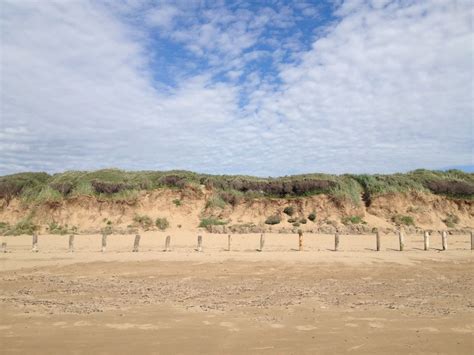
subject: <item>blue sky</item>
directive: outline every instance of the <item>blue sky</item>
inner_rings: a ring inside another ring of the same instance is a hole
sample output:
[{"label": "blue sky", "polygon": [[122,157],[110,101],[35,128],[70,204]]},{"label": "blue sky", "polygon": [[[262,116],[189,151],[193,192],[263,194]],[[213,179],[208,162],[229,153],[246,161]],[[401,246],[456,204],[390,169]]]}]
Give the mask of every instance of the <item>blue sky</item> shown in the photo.
[{"label": "blue sky", "polygon": [[473,168],[473,10],[471,1],[352,0],[348,1],[228,1],[70,0],[66,1],[2,0],[1,5],[0,174],[28,171],[88,170],[109,167],[161,170],[180,169],[221,174],[283,175],[312,172],[345,173],[376,172],[385,173],[423,168],[436,169],[457,166]]}]

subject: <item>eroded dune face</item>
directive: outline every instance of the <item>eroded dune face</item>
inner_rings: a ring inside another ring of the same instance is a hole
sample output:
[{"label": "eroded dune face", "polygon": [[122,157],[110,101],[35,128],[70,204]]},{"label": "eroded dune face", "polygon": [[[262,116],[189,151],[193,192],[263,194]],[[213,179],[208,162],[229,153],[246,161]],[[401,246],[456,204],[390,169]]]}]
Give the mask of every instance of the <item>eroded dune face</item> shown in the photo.
[{"label": "eroded dune face", "polygon": [[[391,231],[401,227],[413,231],[424,229],[435,230],[466,230],[474,227],[474,201],[467,199],[452,199],[444,196],[418,192],[386,194],[372,198],[368,207],[361,198],[358,204],[351,201],[337,201],[330,196],[323,194],[305,197],[283,198],[244,198],[232,204],[227,203],[220,206],[209,204],[216,192],[203,186],[178,189],[161,189],[140,192],[136,198],[128,202],[84,196],[65,199],[54,203],[26,204],[16,197],[10,201],[0,200],[0,221],[12,224],[28,215],[45,231],[49,223],[54,222],[60,225],[76,226],[79,232],[96,232],[108,224],[116,233],[122,233],[143,227],[136,223],[136,216],[148,216],[153,221],[159,217],[167,219],[170,229],[197,230],[202,219],[208,217],[215,217],[226,224],[207,226],[208,231],[218,233],[226,232],[243,233],[267,231],[280,232],[294,232],[298,229],[309,232],[331,233],[337,230],[353,233],[367,233],[376,230]],[[280,223],[273,225],[264,223],[269,216],[279,216]],[[290,215],[284,213],[284,209],[291,206],[294,212]],[[455,223],[447,223],[448,218],[455,218]],[[312,214],[316,215],[314,221],[307,218]],[[153,223],[147,230],[157,229]]]}]

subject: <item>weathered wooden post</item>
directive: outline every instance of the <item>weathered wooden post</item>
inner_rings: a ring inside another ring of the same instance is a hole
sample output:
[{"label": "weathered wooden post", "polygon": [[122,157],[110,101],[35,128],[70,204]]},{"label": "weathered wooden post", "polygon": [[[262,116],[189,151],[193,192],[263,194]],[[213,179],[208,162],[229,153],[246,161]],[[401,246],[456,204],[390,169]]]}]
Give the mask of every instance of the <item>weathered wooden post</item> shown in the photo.
[{"label": "weathered wooden post", "polygon": [[35,232],[35,234],[33,234],[32,239],[32,252],[38,252],[38,236]]},{"label": "weathered wooden post", "polygon": [[75,237],[73,234],[69,236],[69,252],[74,252],[74,237]]},{"label": "weathered wooden post", "polygon": [[7,253],[7,244],[6,242],[2,242],[2,251],[3,253]]},{"label": "weathered wooden post", "polygon": [[471,250],[474,250],[474,232],[471,231],[470,233],[471,239]]},{"label": "weathered wooden post", "polygon": [[335,251],[338,251],[339,247],[339,234],[337,231],[335,234]]},{"label": "weathered wooden post", "polygon": [[260,239],[260,247],[258,251],[262,252],[264,247],[265,241],[265,235],[266,234],[262,233]]},{"label": "weathered wooden post", "polygon": [[299,251],[302,251],[303,249],[303,232],[302,230],[298,230],[299,242]]},{"label": "weathered wooden post", "polygon": [[106,250],[107,244],[107,233],[103,233],[102,236],[102,245],[101,252],[103,252],[103,254]]},{"label": "weathered wooden post", "polygon": [[402,231],[401,230],[398,232],[399,238],[399,250],[402,251],[404,250],[404,235]]},{"label": "weathered wooden post", "polygon": [[163,251],[168,252],[170,251],[170,244],[171,236],[168,235],[165,240],[165,250]]},{"label": "weathered wooden post", "polygon": [[447,250],[447,233],[446,231],[442,231],[442,250],[445,251]]},{"label": "weathered wooden post", "polygon": [[138,252],[139,250],[139,245],[141,236],[137,234],[135,237],[134,242],[133,251],[131,252]]},{"label": "weathered wooden post", "polygon": [[226,250],[231,251],[231,245],[232,237],[229,233],[228,238],[228,249]]},{"label": "weathered wooden post", "polygon": [[429,238],[430,236],[428,231],[424,231],[424,250],[427,251],[429,250]]},{"label": "weathered wooden post", "polygon": [[380,240],[380,232],[377,231],[376,234],[376,251],[380,251],[380,245],[381,247]]},{"label": "weathered wooden post", "polygon": [[197,250],[198,252],[202,252],[202,236],[199,235],[198,238]]}]

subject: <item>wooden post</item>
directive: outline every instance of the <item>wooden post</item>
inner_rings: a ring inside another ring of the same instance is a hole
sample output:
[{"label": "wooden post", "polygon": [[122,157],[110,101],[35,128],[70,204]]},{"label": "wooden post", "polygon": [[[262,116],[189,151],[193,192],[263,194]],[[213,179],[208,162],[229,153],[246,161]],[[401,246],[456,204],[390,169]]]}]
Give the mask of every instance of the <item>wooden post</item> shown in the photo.
[{"label": "wooden post", "polygon": [[428,231],[424,231],[424,250],[427,251],[429,250],[429,238],[430,236]]},{"label": "wooden post", "polygon": [[137,252],[139,251],[140,235],[137,234],[135,237],[134,242],[133,251],[131,252]]},{"label": "wooden post", "polygon": [[6,242],[2,242],[2,251],[3,253],[7,253],[7,244]]},{"label": "wooden post", "polygon": [[445,251],[447,250],[447,233],[446,231],[442,231],[442,250]]},{"label": "wooden post", "polygon": [[339,247],[339,233],[335,233],[335,251],[338,251]]},{"label": "wooden post", "polygon": [[231,245],[232,237],[229,233],[228,238],[228,249],[226,250],[230,251],[231,249]]},{"label": "wooden post", "polygon": [[299,240],[299,251],[302,251],[303,249],[303,232],[302,230],[298,230]]},{"label": "wooden post", "polygon": [[380,251],[380,245],[381,247],[380,240],[380,234],[377,230],[376,235],[376,251]]},{"label": "wooden post", "polygon": [[69,236],[69,252],[74,252],[74,236],[73,234]]},{"label": "wooden post", "polygon": [[101,252],[105,253],[104,252],[106,251],[107,241],[107,235],[108,234],[104,233],[102,235],[102,245]]},{"label": "wooden post", "polygon": [[36,233],[34,235],[33,233],[32,240],[32,252],[38,252],[38,237]]},{"label": "wooden post", "polygon": [[471,231],[470,233],[471,239],[471,250],[474,250],[474,232]]},{"label": "wooden post", "polygon": [[404,250],[404,235],[402,231],[400,231],[398,232],[399,238],[399,250],[402,251]]},{"label": "wooden post", "polygon": [[165,240],[165,250],[163,251],[168,252],[170,251],[170,244],[171,236],[168,235]]},{"label": "wooden post", "polygon": [[265,241],[265,235],[266,234],[262,233],[260,239],[260,249],[258,251],[262,252],[264,247]]},{"label": "wooden post", "polygon": [[202,236],[198,236],[198,240],[197,249],[198,252],[202,252]]}]

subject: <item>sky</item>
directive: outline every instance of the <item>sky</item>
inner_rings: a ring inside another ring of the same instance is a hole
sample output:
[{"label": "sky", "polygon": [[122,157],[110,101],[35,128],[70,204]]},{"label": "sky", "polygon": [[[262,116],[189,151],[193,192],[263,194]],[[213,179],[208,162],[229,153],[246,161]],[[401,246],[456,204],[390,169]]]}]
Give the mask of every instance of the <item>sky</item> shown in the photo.
[{"label": "sky", "polygon": [[274,176],[316,172],[335,173],[383,173],[402,172],[420,168],[436,169],[461,166],[469,170],[473,165],[473,135],[474,7],[471,0],[400,0],[262,1],[40,0],[0,0],[0,175],[28,171],[92,170],[110,167],[132,170],[165,170],[180,169],[217,174],[240,174]]}]

